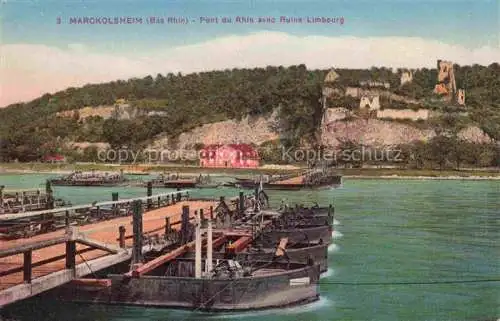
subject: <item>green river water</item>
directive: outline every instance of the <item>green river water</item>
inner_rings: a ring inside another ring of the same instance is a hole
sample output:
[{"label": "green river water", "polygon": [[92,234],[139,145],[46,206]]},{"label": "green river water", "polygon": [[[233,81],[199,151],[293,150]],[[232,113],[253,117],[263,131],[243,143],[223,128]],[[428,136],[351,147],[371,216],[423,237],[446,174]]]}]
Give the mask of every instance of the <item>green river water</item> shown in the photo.
[{"label": "green river water", "polygon": [[[487,181],[346,180],[342,188],[326,191],[268,192],[275,207],[285,198],[289,204],[318,202],[321,206],[334,202],[336,209],[336,223],[333,242],[329,249],[329,270],[321,279],[321,300],[309,305],[291,308],[247,313],[220,314],[198,313],[176,310],[115,306],[96,306],[55,302],[42,297],[32,299],[4,308],[0,313],[6,320],[71,320],[108,321],[169,320],[173,321],[216,320],[267,321],[393,320],[497,320],[500,316],[500,282],[418,284],[422,282],[491,279],[500,279],[500,181]],[[121,198],[145,195],[145,188],[101,188],[55,187],[56,195],[69,200],[74,204],[89,203],[96,200],[110,200],[112,191],[118,191]],[[16,188],[41,186],[48,175],[0,175],[0,185]],[[238,190],[228,189],[195,190],[190,194],[207,196],[236,195]],[[417,284],[400,284],[411,281]]]}]

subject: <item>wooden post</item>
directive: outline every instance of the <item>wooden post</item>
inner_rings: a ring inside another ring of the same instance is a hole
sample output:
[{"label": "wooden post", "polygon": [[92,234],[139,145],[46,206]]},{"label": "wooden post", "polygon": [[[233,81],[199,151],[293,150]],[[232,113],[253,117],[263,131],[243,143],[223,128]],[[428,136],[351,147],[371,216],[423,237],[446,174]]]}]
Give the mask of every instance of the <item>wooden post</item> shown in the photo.
[{"label": "wooden post", "polygon": [[189,214],[189,207],[190,206],[186,205],[182,207],[181,228],[181,234],[182,244],[186,244],[188,241],[188,234]]},{"label": "wooden post", "polygon": [[124,248],[126,247],[125,240],[126,228],[122,225],[120,226],[119,227],[119,244],[120,248]]},{"label": "wooden post", "polygon": [[139,199],[133,202],[133,258],[132,263],[135,264],[142,262],[142,238],[143,234],[142,227],[143,229],[142,220],[142,203]]},{"label": "wooden post", "polygon": [[31,283],[32,267],[32,252],[33,251],[29,250],[23,253],[24,258],[23,259],[23,277],[24,283]]},{"label": "wooden post", "polygon": [[152,197],[151,199],[152,193],[152,183],[150,180],[147,184],[147,197],[148,195],[147,204],[147,209],[150,210],[151,210],[152,206]]},{"label": "wooden post", "polygon": [[207,226],[207,252],[206,265],[205,272],[207,273],[211,273],[213,268],[213,263],[212,265],[213,257],[213,241],[212,222],[212,218],[211,215],[208,219]]},{"label": "wooden post", "polygon": [[202,209],[199,210],[200,216],[200,221],[202,225],[203,227],[205,223],[204,210]]},{"label": "wooden post", "polygon": [[0,187],[0,207],[3,207],[4,204],[3,199],[3,191],[5,187],[6,186],[2,185]]},{"label": "wooden post", "polygon": [[39,189],[38,189],[36,193],[37,195],[37,209],[40,209],[40,203],[41,193]]},{"label": "wooden post", "polygon": [[51,186],[51,184],[49,180],[47,180],[46,183],[46,187],[47,203],[46,205],[47,209],[53,209],[54,207],[54,203],[53,192]]},{"label": "wooden post", "polygon": [[242,215],[243,215],[245,211],[244,204],[244,194],[241,190],[239,193],[239,213],[237,214]]},{"label": "wooden post", "polygon": [[74,269],[76,265],[76,242],[73,240],[69,240],[67,241],[66,242],[66,269]]},{"label": "wooden post", "polygon": [[26,196],[26,192],[24,190],[21,194],[21,206],[23,213],[25,209],[24,208],[24,204]]},{"label": "wooden post", "polygon": [[180,190],[180,188],[177,188],[177,202],[183,201],[182,200],[181,196],[182,197]]},{"label": "wooden post", "polygon": [[65,213],[65,225],[67,230],[69,230],[70,224],[70,217],[69,210],[66,210]]},{"label": "wooden post", "polygon": [[165,217],[165,235],[168,235],[169,234],[171,230],[170,221],[170,217]]},{"label": "wooden post", "polygon": [[202,272],[201,265],[201,249],[202,245],[201,232],[201,222],[200,217],[197,211],[195,209],[195,278],[201,278],[201,270]]},{"label": "wooden post", "polygon": [[257,212],[259,211],[259,205],[258,207],[259,199],[259,189],[260,188],[256,187],[254,192],[255,202],[254,211]]}]

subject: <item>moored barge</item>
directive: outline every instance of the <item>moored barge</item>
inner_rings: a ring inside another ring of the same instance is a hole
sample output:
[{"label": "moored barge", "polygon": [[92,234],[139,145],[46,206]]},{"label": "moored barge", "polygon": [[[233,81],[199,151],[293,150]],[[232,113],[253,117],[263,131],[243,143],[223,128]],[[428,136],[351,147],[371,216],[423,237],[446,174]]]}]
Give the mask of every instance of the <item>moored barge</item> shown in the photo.
[{"label": "moored barge", "polygon": [[64,176],[58,178],[50,179],[51,184],[58,186],[101,186],[106,187],[127,185],[128,179],[124,175],[122,169],[119,173],[113,172],[98,172],[94,171],[88,172],[76,171],[68,175]]},{"label": "moored barge", "polygon": [[342,185],[342,176],[335,173],[329,170],[323,169],[318,169],[314,170],[310,170],[305,173],[299,175],[277,176],[261,176],[255,179],[237,179],[232,185],[236,187],[245,188],[255,188],[258,184],[262,184],[265,189],[270,190],[289,190],[291,191],[305,189],[329,189],[338,187]]},{"label": "moored barge", "polygon": [[71,297],[71,301],[138,306],[150,306],[168,308],[178,308],[202,311],[238,311],[274,308],[309,303],[319,299],[319,287],[317,283],[320,276],[320,267],[316,264],[309,265],[294,263],[254,262],[250,263],[231,260],[219,260],[213,261],[214,267],[211,273],[196,278],[195,260],[189,259],[178,259],[165,265],[153,272],[138,278],[129,278],[121,274],[109,274],[106,283],[97,286],[84,288],[70,284],[58,290],[57,296],[65,301]]},{"label": "moored barge", "polygon": [[0,214],[13,214],[17,213],[35,211],[53,208],[56,207],[71,206],[71,203],[59,198],[55,199],[53,196],[50,184],[48,182],[44,191],[38,188],[30,189],[9,190],[5,189],[5,186],[0,186]]},{"label": "moored barge", "polygon": [[[180,189],[191,188],[216,188],[220,186],[220,183],[215,183],[209,175],[189,176],[182,176],[178,174],[161,174],[157,177],[149,181],[153,188],[171,188],[175,189],[180,188]],[[146,185],[149,183],[145,183],[142,185]]]},{"label": "moored barge", "polygon": [[[203,212],[195,213],[194,225],[189,218],[189,208],[183,207],[180,230],[172,230],[166,225],[164,238],[178,241],[147,260],[141,256],[142,237],[134,237],[132,260],[99,273],[96,279],[79,279],[55,290],[51,293],[58,299],[81,302],[174,308],[202,311],[236,311],[275,308],[303,304],[319,299],[319,280],[321,271],[326,271],[327,243],[295,242],[283,238],[268,247],[259,237],[263,232],[270,232],[273,227],[272,221],[281,214],[277,212],[268,213],[262,210],[266,205],[260,191],[256,191],[253,197],[240,196],[235,202],[226,202],[221,198],[219,205],[205,217]],[[307,225],[307,219],[298,219],[290,214],[288,223]],[[134,213],[134,231],[141,233],[139,214]]]},{"label": "moored barge", "polygon": [[[303,264],[307,264],[311,259],[320,266],[320,272],[323,273],[327,271],[328,267],[328,243],[294,243],[289,244],[287,238],[283,238],[273,246],[257,240],[245,249],[236,253],[230,251],[230,247],[226,244],[220,249],[213,253],[214,259],[224,259],[231,258],[236,261],[253,262],[269,262],[275,260],[278,262],[287,262],[289,261]],[[195,255],[194,250],[186,254],[186,257],[193,258]]]}]

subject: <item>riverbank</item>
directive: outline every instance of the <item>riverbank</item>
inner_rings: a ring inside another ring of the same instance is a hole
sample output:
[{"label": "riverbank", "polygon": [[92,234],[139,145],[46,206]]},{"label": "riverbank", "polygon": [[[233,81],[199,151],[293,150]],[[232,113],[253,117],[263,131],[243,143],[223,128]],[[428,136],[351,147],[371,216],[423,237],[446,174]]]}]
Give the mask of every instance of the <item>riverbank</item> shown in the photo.
[{"label": "riverbank", "polygon": [[224,175],[242,177],[263,174],[272,175],[289,173],[299,173],[302,169],[299,167],[287,165],[268,165],[258,168],[202,168],[198,166],[173,164],[174,165],[133,165],[77,163],[79,164],[58,164],[36,163],[0,163],[0,174],[37,174],[41,173],[62,175],[70,173],[77,170],[84,171],[118,171],[123,170],[125,174],[133,175],[136,174],[157,174],[166,172],[169,173],[177,173],[198,175],[199,174]]},{"label": "riverbank", "polygon": [[[183,165],[137,165],[99,164],[56,164],[34,163],[9,163],[5,164],[0,164],[0,174],[33,174],[44,173],[61,175],[70,173],[76,170],[88,171],[92,170],[105,171],[118,171],[122,168],[126,174],[143,173],[156,174],[164,172],[188,174],[196,175],[201,174],[221,175],[225,176],[246,177],[262,174],[274,175],[277,174],[292,174],[299,173],[306,169],[288,165],[268,165],[254,169],[222,168],[202,168],[195,166]],[[416,180],[429,179],[464,180],[500,180],[500,169],[484,169],[450,170],[414,169],[386,168],[337,168],[338,173],[348,179],[412,179]]]},{"label": "riverbank", "polygon": [[345,175],[344,178],[351,179],[384,179],[407,180],[500,180],[500,176],[405,176],[393,175],[389,176],[383,175],[379,176],[359,175]]},{"label": "riverbank", "polygon": [[372,168],[368,169],[342,169],[338,171],[345,179],[385,179],[416,180],[500,180],[500,169],[483,169],[451,170],[411,169],[397,169]]}]

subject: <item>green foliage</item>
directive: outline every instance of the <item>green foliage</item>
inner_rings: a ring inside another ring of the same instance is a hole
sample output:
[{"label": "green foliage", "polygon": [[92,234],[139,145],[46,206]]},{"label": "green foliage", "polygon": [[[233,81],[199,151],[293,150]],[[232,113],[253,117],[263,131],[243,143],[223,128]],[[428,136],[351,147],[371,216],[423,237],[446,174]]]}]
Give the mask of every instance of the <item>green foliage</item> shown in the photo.
[{"label": "green foliage", "polygon": [[[102,84],[86,85],[80,88],[69,88],[51,95],[47,94],[27,103],[14,104],[0,110],[1,158],[5,161],[17,159],[21,161],[37,160],[50,151],[45,144],[57,141],[57,137],[70,141],[109,142],[113,147],[124,146],[131,148],[141,148],[161,133],[175,139],[180,133],[193,129],[206,123],[230,119],[238,120],[248,115],[267,116],[279,107],[279,125],[277,129],[287,138],[285,146],[315,145],[322,114],[321,91],[326,70],[308,70],[303,64],[298,66],[224,70],[189,74],[171,74],[121,80]],[[500,65],[495,63],[488,66],[455,66],[457,87],[466,89],[466,110],[474,121],[493,138],[500,139]],[[372,80],[390,83],[392,92],[419,99],[425,99],[429,104],[425,107],[446,111],[447,104],[433,100],[432,91],[436,82],[436,69],[422,69],[414,72],[413,82],[399,87],[399,74],[387,68],[372,68],[364,70],[337,69],[340,79],[336,82],[340,89],[350,85],[359,86],[360,81]],[[76,112],[73,117],[58,117],[55,113],[90,106],[114,105],[117,99],[127,99],[132,107],[144,112],[134,119],[103,119],[97,116],[83,119]],[[349,97],[327,102],[356,109],[358,102]],[[449,132],[449,126],[456,128],[460,126],[445,119],[440,125]],[[166,114],[147,117],[147,111],[161,111]],[[92,158],[89,154],[83,158]]]},{"label": "green foliage", "polygon": [[139,100],[136,100],[131,102],[131,107],[147,111],[158,111],[167,110],[169,105],[168,100],[164,99],[143,99]]},{"label": "green foliage", "polygon": [[380,96],[379,100],[380,102],[381,109],[411,109],[416,111],[417,110],[422,108],[422,106],[420,105],[415,104],[397,100],[391,99],[389,97],[385,96]]},{"label": "green foliage", "polygon": [[326,100],[326,105],[330,108],[340,108],[338,107],[346,108],[350,110],[351,110],[355,109],[359,107],[359,100],[351,96],[339,96],[335,97],[328,97]]},{"label": "green foliage", "polygon": [[382,82],[388,82],[392,87],[398,87],[400,79],[398,75],[392,72],[392,69],[383,67],[379,68],[377,67],[373,67],[370,69],[336,69],[336,71],[340,76],[337,81],[340,85],[345,86],[360,86],[360,82],[365,81],[370,81],[370,80]]},{"label": "green foliage", "polygon": [[437,135],[428,142],[417,142],[400,146],[396,149],[399,149],[403,158],[399,163],[402,167],[407,168],[421,169],[426,168],[437,168],[441,170],[452,168],[459,171],[465,164],[474,167],[490,167],[498,166],[500,149],[498,145],[494,143],[490,143],[478,144],[465,141],[456,136]]},{"label": "green foliage", "polygon": [[282,142],[278,139],[278,140],[267,141],[261,144],[258,148],[258,152],[261,159],[263,162],[273,164],[278,164],[287,163],[287,160],[283,156],[284,152],[283,151],[283,146]]}]

